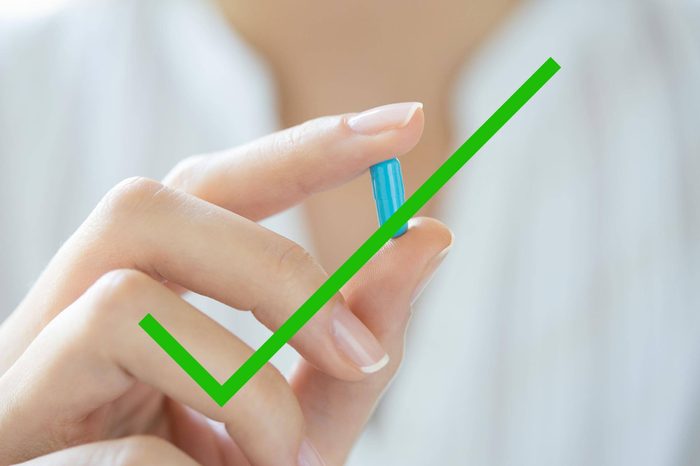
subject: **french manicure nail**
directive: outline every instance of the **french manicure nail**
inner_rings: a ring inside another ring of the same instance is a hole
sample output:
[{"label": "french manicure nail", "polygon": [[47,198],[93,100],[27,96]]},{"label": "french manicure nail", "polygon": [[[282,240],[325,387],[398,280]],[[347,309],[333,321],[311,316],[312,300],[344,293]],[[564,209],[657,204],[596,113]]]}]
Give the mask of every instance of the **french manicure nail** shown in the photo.
[{"label": "french manicure nail", "polygon": [[304,439],[300,446],[298,457],[298,462],[299,466],[325,466],[325,463],[318,452],[313,446],[308,439]]},{"label": "french manicure nail", "polygon": [[387,130],[403,128],[410,122],[417,110],[423,107],[423,104],[419,102],[405,102],[386,105],[374,108],[355,115],[351,117],[347,120],[347,124],[354,132],[367,135],[376,134]]},{"label": "french manicure nail", "polygon": [[432,279],[440,265],[449,252],[452,246],[452,241],[448,246],[431,259],[426,266],[421,279],[415,289],[411,298],[411,306],[415,303]]},{"label": "french manicure nail", "polygon": [[344,304],[338,302],[332,310],[332,332],[337,346],[363,373],[370,374],[378,371],[388,363],[389,356],[371,332]]}]

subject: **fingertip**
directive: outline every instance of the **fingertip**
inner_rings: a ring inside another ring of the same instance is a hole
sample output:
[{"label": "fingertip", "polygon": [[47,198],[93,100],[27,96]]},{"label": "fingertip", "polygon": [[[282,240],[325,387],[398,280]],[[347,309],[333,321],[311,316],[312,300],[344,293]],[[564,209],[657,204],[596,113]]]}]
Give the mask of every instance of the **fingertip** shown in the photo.
[{"label": "fingertip", "polygon": [[425,116],[422,104],[413,112],[411,117],[403,127],[391,130],[381,135],[382,143],[387,145],[391,150],[387,151],[387,155],[384,159],[391,157],[401,157],[413,149],[417,145],[421,138],[423,133],[425,121]]},{"label": "fingertip", "polygon": [[421,102],[398,102],[379,106],[357,113],[343,115],[342,119],[346,125],[354,134],[368,136],[374,136],[394,130],[402,129],[406,127],[413,121],[417,114],[422,113],[423,105]]},{"label": "fingertip", "polygon": [[418,139],[421,136],[424,128],[425,121],[425,117],[423,105],[421,104],[416,110],[406,126],[406,128],[412,131],[418,135]]},{"label": "fingertip", "polygon": [[[409,303],[414,290],[418,287],[425,272],[431,264],[446,256],[454,241],[454,236],[450,229],[438,220],[426,217],[417,217],[409,221],[409,228],[405,235],[389,241],[358,275],[347,289],[349,304],[354,310],[358,299],[362,301],[358,308],[379,308],[393,305],[397,299]],[[357,294],[352,292],[363,287],[363,293]],[[372,320],[384,320],[377,316],[372,316]]]},{"label": "fingertip", "polygon": [[[357,318],[346,304],[338,301],[334,307],[331,316],[331,332],[337,349],[352,366],[354,370],[366,375],[376,372],[386,365],[389,359],[388,354],[381,344],[361,320]],[[352,374],[353,378],[360,374]]]},{"label": "fingertip", "polygon": [[[420,247],[427,247],[430,251],[434,250],[438,253],[450,248],[454,242],[454,233],[443,223],[436,219],[429,217],[416,217],[409,220],[407,234],[411,236],[403,235],[412,241],[416,241],[420,243]],[[393,241],[400,241],[401,237]]]},{"label": "fingertip", "polygon": [[405,102],[385,105],[357,113],[344,114],[339,116],[340,136],[341,140],[351,141],[351,146],[342,146],[353,151],[360,159],[365,161],[366,166],[377,163],[392,157],[398,157],[410,151],[421,139],[424,127],[425,117],[422,102]]}]

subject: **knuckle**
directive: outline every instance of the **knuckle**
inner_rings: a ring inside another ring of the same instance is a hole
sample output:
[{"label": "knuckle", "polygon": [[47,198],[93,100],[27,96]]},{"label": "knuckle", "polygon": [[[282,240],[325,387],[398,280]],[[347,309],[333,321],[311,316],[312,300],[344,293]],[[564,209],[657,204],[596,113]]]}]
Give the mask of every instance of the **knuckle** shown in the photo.
[{"label": "knuckle", "polygon": [[290,240],[285,240],[279,247],[277,254],[275,254],[276,259],[275,268],[278,276],[282,282],[291,282],[297,285],[301,285],[310,281],[312,286],[323,280],[324,274],[320,266],[307,250]]},{"label": "knuckle", "polygon": [[92,288],[96,300],[95,305],[88,307],[90,314],[88,321],[110,319],[116,314],[123,314],[124,311],[132,308],[127,304],[133,300],[135,296],[143,294],[152,281],[150,277],[144,273],[133,269],[116,269],[105,274],[96,281]]},{"label": "knuckle", "polygon": [[105,196],[100,203],[100,210],[116,214],[130,213],[146,207],[152,203],[163,189],[163,185],[156,181],[143,177],[132,177],[124,180],[112,188]]},{"label": "knuckle", "polygon": [[152,298],[154,280],[144,273],[136,270],[126,269],[119,269],[108,272],[95,281],[87,291],[54,319],[58,326],[54,327],[54,335],[60,335],[62,341],[59,351],[67,358],[74,358],[76,354],[84,354],[88,351],[95,356],[110,359],[115,345],[115,341],[126,327],[130,327],[144,317],[147,308],[144,304]]},{"label": "knuckle", "polygon": [[304,145],[307,139],[307,129],[305,124],[300,125],[289,128],[282,133],[282,137],[279,141],[279,145],[278,149],[283,153],[288,152],[293,152],[301,149]]},{"label": "knuckle", "polygon": [[278,160],[296,160],[304,156],[310,139],[308,122],[300,125],[288,128],[274,135],[271,140],[271,152]]}]

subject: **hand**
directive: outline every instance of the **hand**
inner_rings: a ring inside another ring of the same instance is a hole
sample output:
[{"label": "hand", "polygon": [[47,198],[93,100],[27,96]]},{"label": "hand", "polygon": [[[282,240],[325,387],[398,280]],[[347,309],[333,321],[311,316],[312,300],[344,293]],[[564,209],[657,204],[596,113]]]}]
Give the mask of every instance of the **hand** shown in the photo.
[{"label": "hand", "polygon": [[289,342],[304,358],[289,383],[268,363],[224,407],[220,407],[138,327],[139,320],[149,311],[219,380],[224,380],[252,354],[252,348],[182,299],[178,293],[187,288],[239,309],[248,309],[265,325],[274,331],[325,281],[327,274],[301,247],[254,222],[291,206],[313,193],[334,187],[362,173],[369,165],[411,149],[418,142],[423,124],[422,110],[404,106],[405,119],[385,119],[383,128],[348,125],[348,115],[320,118],[230,151],[187,159],[174,168],[162,183],[139,178],[124,181],[110,191],[84,223],[57,253],[23,302],[0,329],[0,463],[27,461],[31,464],[152,464],[149,458],[170,464],[243,465],[323,464],[341,464],[400,361],[412,294],[453,240],[448,230],[433,219],[414,220],[407,234],[391,242]]}]

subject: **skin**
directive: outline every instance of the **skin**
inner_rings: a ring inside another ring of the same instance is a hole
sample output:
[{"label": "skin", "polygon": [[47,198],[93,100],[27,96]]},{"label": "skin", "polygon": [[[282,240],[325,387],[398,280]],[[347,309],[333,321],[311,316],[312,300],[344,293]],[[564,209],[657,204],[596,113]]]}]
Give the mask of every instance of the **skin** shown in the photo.
[{"label": "skin", "polygon": [[[280,117],[286,127],[319,115],[366,108],[394,101],[419,101],[424,103],[427,119],[423,137],[414,150],[401,159],[407,194],[412,193],[455,149],[451,127],[450,102],[457,73],[487,37],[495,31],[519,4],[518,0],[376,0],[305,2],[294,0],[218,0],[230,23],[268,62],[278,88]],[[371,187],[366,176],[306,201],[305,210],[318,259],[329,270],[335,270],[376,228],[376,218],[372,209]],[[440,195],[421,212],[426,215],[436,215],[440,209]],[[335,215],[340,209],[345,215]]]},{"label": "skin", "polygon": [[[178,164],[162,183],[141,178],[125,180],[110,191],[71,238],[60,249],[23,302],[0,329],[0,407],[0,465],[25,461],[29,464],[149,464],[149,458],[169,458],[168,464],[243,465],[295,465],[302,443],[313,445],[328,464],[342,464],[378,399],[399,365],[412,296],[430,269],[431,261],[452,244],[452,235],[441,223],[430,219],[414,219],[407,234],[387,244],[359,274],[290,341],[304,358],[289,382],[272,365],[267,365],[222,409],[136,326],[146,312],[151,312],[220,380],[227,377],[253,353],[241,340],[183,300],[178,293],[187,288],[240,309],[250,309],[258,320],[274,330],[328,277],[322,267],[297,244],[257,225],[255,221],[296,204],[311,194],[345,183],[391,153],[404,154],[418,142],[424,125],[420,108],[404,126],[369,135],[355,133],[348,127],[348,115],[321,118],[223,153],[193,157]],[[374,374],[365,374],[338,347],[330,329],[339,305],[390,356],[390,363]],[[221,428],[212,426],[205,418],[221,422]]]},{"label": "skin", "polygon": [[[457,71],[513,8],[515,0],[464,0],[356,2],[320,2],[300,9],[298,1],[219,0],[232,25],[270,64],[279,92],[279,111],[285,127],[322,115],[365,108],[393,101],[423,101],[429,117],[423,138],[424,115],[421,109],[406,126],[370,136],[351,134],[346,115],[324,118],[223,153],[193,157],[180,163],[161,183],[137,178],[118,184],[56,255],[23,302],[0,329],[0,464],[25,462],[29,465],[111,465],[144,464],[264,465],[297,464],[300,445],[311,444],[329,465],[343,464],[378,399],[400,365],[412,298],[453,241],[449,230],[434,219],[414,219],[407,234],[387,244],[291,342],[304,358],[288,382],[269,364],[221,409],[140,331],[134,331],[145,312],[152,312],[219,380],[229,376],[253,350],[183,300],[180,294],[189,288],[237,308],[251,309],[258,320],[275,330],[376,226],[367,178],[357,178],[372,164],[394,155],[410,154],[402,159],[409,194],[451,153],[449,97]],[[389,355],[389,364],[374,374],[365,374],[339,350],[330,334],[334,306],[340,302]],[[293,243],[257,226],[254,222],[303,201],[319,261]],[[440,209],[434,201],[425,211],[430,214]],[[222,422],[214,427],[206,418]]]}]

